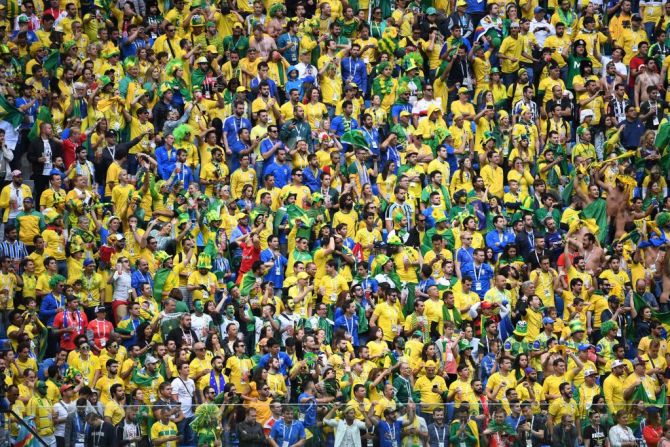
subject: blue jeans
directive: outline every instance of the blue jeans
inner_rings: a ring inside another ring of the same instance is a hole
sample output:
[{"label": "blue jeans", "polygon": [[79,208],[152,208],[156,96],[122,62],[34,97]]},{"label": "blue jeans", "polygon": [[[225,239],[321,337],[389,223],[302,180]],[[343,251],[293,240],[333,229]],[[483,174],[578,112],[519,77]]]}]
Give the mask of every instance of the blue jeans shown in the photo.
[{"label": "blue jeans", "polygon": [[195,433],[190,426],[195,417],[191,416],[192,417],[185,418],[177,424],[178,428],[178,432],[182,435],[182,440],[179,445],[183,447],[191,447],[196,445],[196,438]]}]

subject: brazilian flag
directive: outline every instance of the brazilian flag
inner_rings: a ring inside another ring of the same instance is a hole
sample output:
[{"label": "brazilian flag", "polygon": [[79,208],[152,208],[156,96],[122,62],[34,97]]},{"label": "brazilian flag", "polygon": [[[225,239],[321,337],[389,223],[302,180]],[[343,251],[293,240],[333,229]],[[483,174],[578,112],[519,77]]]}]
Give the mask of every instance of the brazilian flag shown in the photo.
[{"label": "brazilian flag", "polygon": [[9,103],[4,96],[0,95],[0,116],[4,120],[10,123],[14,128],[18,128],[22,124],[24,115],[19,110],[19,109]]},{"label": "brazilian flag", "polygon": [[[670,333],[670,312],[662,312],[656,311],[652,309],[652,318],[657,319],[661,322],[666,331],[666,332]],[[635,307],[636,311],[640,312],[643,307],[648,305],[639,294],[633,294],[634,301],[633,303]]]},{"label": "brazilian flag", "polygon": [[648,406],[654,406],[660,409],[661,413],[661,420],[665,420],[667,417],[666,394],[666,386],[662,384],[661,390],[658,394],[655,399],[650,399],[647,393],[642,385],[640,383],[635,390],[632,397],[632,401],[635,402],[641,400]]}]

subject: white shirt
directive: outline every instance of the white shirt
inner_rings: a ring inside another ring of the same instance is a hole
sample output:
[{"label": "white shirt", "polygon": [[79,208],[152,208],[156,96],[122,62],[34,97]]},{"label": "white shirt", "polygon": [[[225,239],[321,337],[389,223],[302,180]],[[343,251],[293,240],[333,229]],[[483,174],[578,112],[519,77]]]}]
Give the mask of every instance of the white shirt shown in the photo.
[{"label": "white shirt", "polygon": [[[429,101],[425,99],[420,100],[415,103],[412,109],[412,115],[421,115],[421,113],[426,113],[430,105],[434,105],[441,108],[441,98],[435,98]],[[424,116],[419,118],[425,118],[425,114]]]},{"label": "white shirt", "polygon": [[120,274],[114,270],[114,279],[113,284],[114,288],[113,295],[113,300],[125,301],[129,301],[129,293],[131,289],[131,274],[128,272],[123,272]]},{"label": "white shirt", "polygon": [[20,185],[17,189],[12,181],[9,186],[10,190],[10,201],[11,199],[15,200],[15,206],[10,206],[9,215],[9,219],[15,218],[18,214],[18,213],[23,211],[23,200],[24,196],[22,187]]},{"label": "white shirt", "polygon": [[181,379],[181,377],[178,377],[172,380],[173,397],[180,402],[182,411],[185,418],[188,418],[194,416],[193,407],[193,397],[195,394],[195,383],[190,377],[185,380]]},{"label": "white shirt", "polygon": [[[546,38],[555,34],[555,30],[553,26],[544,19],[540,21],[533,19],[530,23],[530,27],[529,32],[535,35],[535,37],[539,46],[543,48]],[[536,31],[536,28],[547,28],[549,31],[543,29],[539,31]]]},{"label": "white shirt", "polygon": [[208,314],[204,314],[198,317],[194,312],[191,316],[191,327],[198,337],[199,341],[204,342],[207,338],[209,327],[212,322],[212,318]]},{"label": "white shirt", "polygon": [[[61,400],[55,404],[53,408],[57,415],[57,419],[65,419],[76,411],[76,402],[65,403],[65,402]],[[63,437],[65,433],[65,421],[55,425],[54,431],[54,436],[59,437]]]},{"label": "white shirt", "polygon": [[42,139],[44,148],[43,156],[46,158],[42,174],[47,176],[51,174],[50,173],[53,167],[52,158],[52,149],[48,139]]}]

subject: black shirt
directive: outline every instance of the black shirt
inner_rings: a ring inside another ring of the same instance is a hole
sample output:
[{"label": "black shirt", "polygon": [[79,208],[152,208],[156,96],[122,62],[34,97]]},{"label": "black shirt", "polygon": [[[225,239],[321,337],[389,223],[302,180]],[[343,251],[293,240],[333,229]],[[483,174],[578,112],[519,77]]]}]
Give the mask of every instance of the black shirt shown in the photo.
[{"label": "black shirt", "polygon": [[590,440],[590,446],[595,447],[604,447],[607,434],[604,430],[602,426],[598,427],[597,429],[592,426],[589,426],[584,429],[583,436],[583,440]]}]

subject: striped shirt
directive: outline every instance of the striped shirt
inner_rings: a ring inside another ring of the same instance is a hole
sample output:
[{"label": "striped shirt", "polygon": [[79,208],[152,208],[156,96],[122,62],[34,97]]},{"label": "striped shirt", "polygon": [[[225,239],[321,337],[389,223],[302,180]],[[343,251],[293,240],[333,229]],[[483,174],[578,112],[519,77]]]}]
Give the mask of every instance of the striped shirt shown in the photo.
[{"label": "striped shirt", "polygon": [[385,220],[394,221],[393,217],[396,212],[399,211],[403,213],[407,220],[407,224],[405,229],[408,231],[411,229],[411,225],[413,220],[413,215],[414,211],[412,206],[406,202],[402,204],[397,203],[393,203],[387,208],[385,216]]},{"label": "striped shirt", "polygon": [[0,246],[3,255],[8,257],[13,260],[19,260],[24,258],[28,256],[28,252],[24,243],[18,240],[13,241],[15,242],[3,241]]}]

